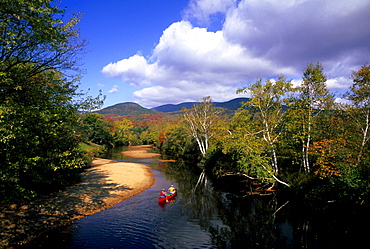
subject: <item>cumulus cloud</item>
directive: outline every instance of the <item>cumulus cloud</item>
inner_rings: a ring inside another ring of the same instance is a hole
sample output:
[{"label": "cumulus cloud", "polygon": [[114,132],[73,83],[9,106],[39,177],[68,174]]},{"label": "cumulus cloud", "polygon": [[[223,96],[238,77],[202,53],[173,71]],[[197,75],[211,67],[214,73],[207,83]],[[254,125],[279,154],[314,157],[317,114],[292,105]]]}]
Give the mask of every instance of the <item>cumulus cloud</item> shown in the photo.
[{"label": "cumulus cloud", "polygon": [[114,93],[119,92],[118,87],[119,89],[118,85],[114,85],[108,92],[109,93]]},{"label": "cumulus cloud", "polygon": [[309,62],[315,62],[319,61],[325,66],[335,61],[349,60],[357,65],[365,63],[364,59],[369,55],[370,30],[367,28],[370,22],[370,2],[366,0],[347,1],[343,0],[329,0],[325,1],[317,0],[296,0],[286,1],[270,0],[268,1],[241,1],[238,6],[228,12],[224,26],[225,37],[230,41],[251,49],[254,56],[271,60],[274,64],[287,65],[303,68]]},{"label": "cumulus cloud", "polygon": [[104,67],[103,67],[102,71],[106,76],[111,77],[121,77],[123,81],[131,83],[132,85],[139,86],[144,85],[149,83],[148,79],[150,76],[151,65],[149,65],[144,57],[140,55],[135,55],[127,59],[124,59],[114,63],[110,63]]},{"label": "cumulus cloud", "polygon": [[[183,102],[192,102],[197,101],[206,96],[210,96],[210,92],[209,87],[200,85],[197,82],[192,84],[187,84],[187,86],[183,88],[174,87],[168,86],[156,86],[145,88],[141,90],[134,92],[134,96],[139,99],[141,104],[145,106],[157,106],[161,104],[165,104],[169,103],[176,104]],[[233,87],[221,85],[212,85],[212,93],[211,98],[216,102],[228,100],[238,97],[246,97],[245,95],[241,96],[236,94],[236,89]]]},{"label": "cumulus cloud", "polygon": [[160,70],[161,73],[165,72],[169,73],[165,78],[172,77],[177,81],[181,80],[201,82],[203,83],[232,84],[239,83],[244,80],[250,75],[266,74],[289,73],[294,72],[289,68],[276,68],[269,61],[262,58],[252,57],[248,49],[237,44],[227,42],[224,37],[223,31],[211,32],[204,28],[194,27],[187,21],[183,21],[173,24],[164,31],[159,43],[154,50],[152,58],[157,62],[156,65]]},{"label": "cumulus cloud", "polygon": [[[291,0],[285,1],[269,0],[191,0],[188,7],[184,12],[184,20],[171,24],[163,33],[158,43],[147,58],[138,54],[107,65],[101,71],[107,76],[121,78],[124,82],[143,88],[133,93],[138,102],[153,106],[161,104],[200,100],[203,96],[211,96],[216,102],[234,98],[236,89],[260,78],[270,78],[282,74],[291,79],[299,80],[306,65],[311,62],[321,62],[328,77],[328,87],[335,90],[346,89],[351,83],[349,75],[368,60],[370,53],[370,30],[368,26],[370,22],[370,2],[366,0],[349,1],[345,0]],[[223,28],[214,32],[202,27],[193,26],[192,19],[208,21],[213,14],[224,14]]]},{"label": "cumulus cloud", "polygon": [[182,21],[173,24],[165,30],[153,52],[152,56],[147,60],[142,55],[135,55],[130,58],[106,65],[102,71],[106,76],[122,78],[126,82],[138,86],[147,86],[152,84],[157,86],[142,89],[134,94],[142,104],[143,100],[147,102],[164,101],[170,101],[167,97],[163,99],[164,94],[168,97],[169,90],[182,93],[174,96],[176,103],[192,99],[193,101],[209,95],[215,99],[227,100],[234,96],[237,87],[249,80],[253,80],[264,74],[275,76],[280,73],[293,74],[294,70],[288,67],[277,67],[267,60],[251,56],[249,50],[239,45],[227,42],[223,35],[223,31],[211,32],[205,28],[193,27],[189,21]]}]

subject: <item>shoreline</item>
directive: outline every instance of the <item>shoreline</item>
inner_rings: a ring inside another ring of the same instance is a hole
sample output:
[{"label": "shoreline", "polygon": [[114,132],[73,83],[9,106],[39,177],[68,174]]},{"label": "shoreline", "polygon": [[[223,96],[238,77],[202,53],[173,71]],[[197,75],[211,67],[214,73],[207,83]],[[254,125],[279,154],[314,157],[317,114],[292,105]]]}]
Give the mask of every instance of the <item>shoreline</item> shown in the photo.
[{"label": "shoreline", "polygon": [[[0,216],[1,227],[0,234],[0,248],[12,248],[26,244],[39,237],[47,232],[69,224],[76,220],[102,211],[111,207],[148,189],[154,184],[155,180],[149,166],[137,163],[122,162],[106,159],[97,158],[93,160],[90,168],[86,169],[81,175],[81,182],[66,189],[26,204],[20,205],[1,205]],[[154,154],[146,151],[151,148],[145,147],[135,149],[144,151],[149,154]]]},{"label": "shoreline", "polygon": [[124,155],[129,157],[145,159],[150,158],[160,157],[162,155],[158,153],[147,152],[150,150],[151,150],[151,145],[140,145],[138,146],[128,146],[129,150],[121,152]]}]

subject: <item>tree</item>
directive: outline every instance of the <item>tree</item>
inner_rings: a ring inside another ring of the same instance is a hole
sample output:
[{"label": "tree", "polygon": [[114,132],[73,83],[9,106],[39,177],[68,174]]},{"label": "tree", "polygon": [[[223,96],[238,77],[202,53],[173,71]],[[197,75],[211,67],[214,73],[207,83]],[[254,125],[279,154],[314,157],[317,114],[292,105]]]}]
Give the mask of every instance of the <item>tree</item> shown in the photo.
[{"label": "tree", "polygon": [[213,106],[212,100],[210,96],[204,97],[202,102],[196,104],[190,109],[186,109],[186,108],[182,110],[186,129],[187,133],[195,139],[197,143],[201,153],[204,157],[208,149],[210,139],[214,136],[215,130],[216,125],[221,113],[220,109]]},{"label": "tree", "polygon": [[[270,155],[272,170],[271,174],[276,181],[286,184],[277,178],[279,171],[278,161],[277,157],[276,146],[282,133],[285,121],[285,116],[283,111],[284,97],[286,93],[290,91],[292,85],[290,81],[286,81],[285,77],[281,76],[275,81],[268,79],[263,84],[261,78],[247,88],[238,89],[237,93],[245,93],[248,91],[251,95],[251,100],[245,103],[254,117],[256,125],[258,126],[257,130],[252,136],[261,136],[265,144],[265,148],[270,152]],[[261,164],[266,170],[270,171],[265,165]]]},{"label": "tree", "polygon": [[365,147],[368,142],[370,138],[370,66],[366,64],[361,67],[361,69],[352,73],[353,82],[354,82],[349,91],[343,96],[350,102],[346,105],[347,113],[350,115],[352,122],[356,127],[356,133],[360,134],[360,140],[357,159],[357,165],[361,162]]},{"label": "tree", "polygon": [[[226,172],[231,172],[234,174],[243,174],[251,179],[258,179],[264,182],[274,182],[272,175],[268,172],[273,172],[271,165],[271,158],[266,153],[266,143],[256,135],[261,133],[259,126],[256,125],[255,118],[251,112],[247,109],[240,109],[235,113],[227,127],[228,127],[228,134],[223,137],[218,143],[222,150],[222,155],[214,155],[215,159],[211,158],[215,165],[214,172],[217,175],[222,175]],[[246,106],[246,102],[242,105]]]},{"label": "tree", "polygon": [[27,196],[31,197],[38,193],[59,188],[71,182],[77,181],[79,172],[86,164],[79,151],[75,129],[78,125],[77,107],[70,103],[74,89],[63,81],[59,74],[53,71],[47,71],[29,79],[30,83],[11,96],[7,96],[7,101],[0,106],[0,127],[1,132],[0,143],[0,176],[1,194],[5,200],[9,197],[17,199]]},{"label": "tree", "polygon": [[88,113],[81,118],[81,122],[84,128],[84,132],[87,136],[88,141],[101,145],[104,145],[108,147],[108,148],[112,146],[113,142],[113,137],[111,133],[113,129],[113,124],[108,120],[106,120],[102,114],[94,113]]},{"label": "tree", "polygon": [[302,145],[301,150],[303,169],[308,173],[310,172],[309,151],[313,135],[314,122],[320,114],[331,107],[334,101],[332,96],[326,88],[326,76],[323,72],[323,66],[319,63],[313,64],[308,64],[303,72],[302,84],[296,88],[298,95],[294,100],[290,110],[296,117],[297,126],[299,126],[298,131]]},{"label": "tree", "polygon": [[118,120],[113,122],[113,136],[115,141],[115,145],[120,144],[129,144],[130,142],[128,138],[128,136],[129,130],[133,128],[134,127],[133,122],[127,119],[122,119],[124,120]]},{"label": "tree", "polygon": [[158,147],[162,150],[166,151],[167,154],[170,154],[185,158],[186,157],[192,160],[198,158],[200,153],[194,140],[184,132],[184,123],[173,123],[169,122],[164,124],[161,128],[158,133]]},{"label": "tree", "polygon": [[80,152],[76,131],[79,118],[78,111],[82,105],[87,106],[85,101],[78,103],[74,101],[83,96],[76,92],[78,85],[78,75],[72,75],[72,71],[78,73],[78,57],[81,53],[85,43],[77,38],[79,34],[75,27],[81,16],[73,16],[69,22],[65,23],[61,20],[63,11],[52,6],[53,1],[47,0],[3,0],[0,4],[0,154],[0,194],[2,201],[29,198],[41,193],[61,188],[78,180],[79,173],[87,163]]},{"label": "tree", "polygon": [[[0,12],[0,63],[2,76],[6,75],[9,76],[21,72],[25,79],[51,69],[56,70],[77,70],[77,55],[83,51],[85,41],[78,39],[79,33],[74,27],[79,21],[81,16],[75,14],[68,23],[64,23],[61,18],[64,11],[52,6],[52,0],[31,0],[27,1],[21,0],[3,0],[0,4],[1,5]],[[5,90],[11,91],[13,85],[7,85],[11,87]]]}]

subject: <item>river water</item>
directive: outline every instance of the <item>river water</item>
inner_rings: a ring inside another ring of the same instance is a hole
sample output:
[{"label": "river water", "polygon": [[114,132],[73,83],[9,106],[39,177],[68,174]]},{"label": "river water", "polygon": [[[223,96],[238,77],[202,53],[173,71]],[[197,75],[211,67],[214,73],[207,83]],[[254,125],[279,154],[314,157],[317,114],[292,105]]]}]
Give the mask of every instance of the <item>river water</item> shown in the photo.
[{"label": "river water", "polygon": [[[156,179],[155,184],[150,188],[142,193],[120,203],[109,209],[77,221],[61,231],[47,235],[35,248],[61,248],[65,249],[80,248],[92,249],[109,248],[363,248],[367,243],[369,216],[367,212],[329,207],[325,210],[318,211],[304,207],[288,199],[280,200],[276,195],[264,196],[246,196],[242,197],[232,194],[215,190],[210,181],[204,176],[199,168],[181,162],[171,163],[162,163],[155,159],[135,159],[122,156],[121,147],[106,157],[113,159],[141,163],[149,165]],[[159,205],[157,199],[161,188],[168,188],[172,183],[178,188],[178,195],[170,202]]]}]

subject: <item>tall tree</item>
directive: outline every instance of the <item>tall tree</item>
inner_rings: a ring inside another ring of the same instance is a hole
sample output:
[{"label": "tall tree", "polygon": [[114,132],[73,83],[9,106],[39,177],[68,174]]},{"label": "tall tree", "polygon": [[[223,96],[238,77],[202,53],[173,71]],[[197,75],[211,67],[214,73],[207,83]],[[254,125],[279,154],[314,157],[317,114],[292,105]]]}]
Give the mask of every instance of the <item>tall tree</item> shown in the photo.
[{"label": "tall tree", "polygon": [[204,97],[202,102],[196,104],[190,109],[186,109],[182,110],[186,129],[189,135],[190,135],[195,139],[197,143],[201,153],[204,157],[208,149],[210,140],[214,135],[216,126],[222,111],[218,108],[214,107],[212,101],[211,97],[207,96],[209,97]]},{"label": "tall tree", "polygon": [[78,39],[79,34],[75,26],[79,22],[80,16],[73,16],[69,22],[63,22],[63,11],[54,6],[55,1],[47,0],[1,0],[0,5],[0,141],[0,195],[2,201],[34,196],[38,193],[62,187],[78,178],[79,171],[86,163],[79,150],[75,129],[78,124],[79,116],[77,112],[81,106],[75,102],[81,95],[76,92],[78,85],[78,57],[84,46],[84,42]]},{"label": "tall tree", "polygon": [[361,67],[361,69],[352,73],[353,82],[354,82],[349,91],[344,96],[349,102],[346,106],[347,112],[350,116],[353,123],[356,127],[357,134],[361,134],[360,139],[358,154],[357,159],[357,165],[360,163],[366,146],[370,138],[370,67],[367,63]]},{"label": "tall tree", "polygon": [[273,169],[271,163],[271,156],[266,152],[268,149],[266,143],[261,137],[261,125],[256,125],[256,120],[253,114],[248,109],[240,108],[235,114],[227,126],[229,130],[227,135],[222,137],[222,139],[218,142],[221,146],[223,154],[227,156],[225,159],[219,158],[215,161],[216,169],[217,170],[216,174],[223,174],[223,172],[234,172],[243,174],[251,179],[257,179],[263,182],[276,182],[273,178]]},{"label": "tall tree", "polygon": [[295,99],[291,109],[298,118],[299,132],[299,136],[302,143],[301,151],[303,167],[306,173],[310,172],[309,152],[310,146],[312,142],[314,123],[316,119],[323,111],[328,110],[334,101],[333,97],[328,90],[326,86],[326,82],[327,78],[323,71],[323,66],[319,63],[313,64],[313,63],[308,64],[303,72],[302,84],[296,88],[298,95]]},{"label": "tall tree", "polygon": [[[260,135],[266,145],[266,149],[270,152],[272,171],[271,173],[275,180],[287,185],[287,184],[281,181],[277,178],[279,170],[276,147],[282,133],[285,121],[285,115],[283,111],[284,100],[286,95],[291,89],[292,85],[290,81],[287,81],[285,77],[281,76],[276,81],[268,79],[263,83],[261,78],[247,88],[243,88],[236,91],[239,93],[244,93],[248,91],[251,95],[251,100],[245,103],[256,120],[255,121],[258,126],[258,131],[253,135],[258,136]],[[264,167],[268,169],[263,165],[260,166]]]}]

